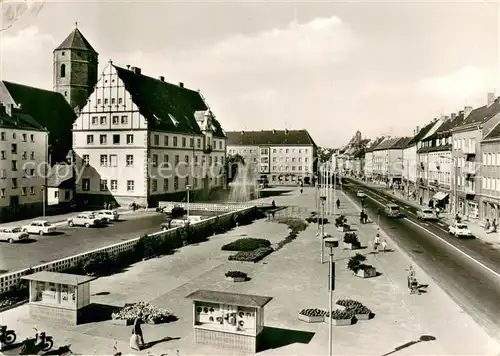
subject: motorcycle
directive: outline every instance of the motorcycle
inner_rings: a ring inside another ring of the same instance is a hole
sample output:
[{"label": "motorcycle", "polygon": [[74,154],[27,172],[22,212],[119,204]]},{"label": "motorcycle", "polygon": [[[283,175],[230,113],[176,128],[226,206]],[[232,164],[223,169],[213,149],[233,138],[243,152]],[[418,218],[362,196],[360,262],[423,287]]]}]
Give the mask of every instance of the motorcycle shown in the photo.
[{"label": "motorcycle", "polygon": [[14,343],[17,337],[15,331],[13,330],[8,330],[6,325],[0,325],[0,343],[8,345]]},{"label": "motorcycle", "polygon": [[23,355],[29,355],[36,354],[41,351],[48,351],[52,348],[54,344],[52,336],[47,336],[45,332],[40,332],[40,334],[36,328],[33,329],[37,332],[36,333],[34,338],[27,338],[23,343],[20,354]]}]

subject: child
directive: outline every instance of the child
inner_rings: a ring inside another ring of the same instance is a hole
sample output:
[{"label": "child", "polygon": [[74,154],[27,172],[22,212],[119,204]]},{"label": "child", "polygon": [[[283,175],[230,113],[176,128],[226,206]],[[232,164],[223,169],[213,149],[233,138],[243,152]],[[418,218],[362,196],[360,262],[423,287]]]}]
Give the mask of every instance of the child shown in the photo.
[{"label": "child", "polygon": [[374,239],[373,248],[374,246],[374,251],[377,252],[378,250],[378,249],[380,242],[380,237],[378,233],[377,233]]},{"label": "child", "polygon": [[382,251],[385,253],[387,248],[387,243],[385,239],[381,242]]}]

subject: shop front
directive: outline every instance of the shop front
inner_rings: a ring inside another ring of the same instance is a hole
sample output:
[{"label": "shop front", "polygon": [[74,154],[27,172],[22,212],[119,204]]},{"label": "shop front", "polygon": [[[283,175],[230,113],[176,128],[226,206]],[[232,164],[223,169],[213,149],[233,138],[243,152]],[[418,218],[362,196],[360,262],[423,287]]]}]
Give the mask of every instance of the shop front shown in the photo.
[{"label": "shop front", "polygon": [[[458,202],[459,214],[465,216],[469,219],[480,219],[480,208],[479,210],[480,205],[479,198],[474,194],[465,194],[462,192],[458,197]],[[481,206],[482,210],[484,211],[484,204]],[[484,217],[484,212],[483,212],[482,214]]]},{"label": "shop front", "polygon": [[450,204],[449,193],[445,191],[439,190],[437,190],[433,195],[432,197],[433,203],[434,208],[438,207],[441,209],[448,211],[450,210]]},{"label": "shop front", "polygon": [[216,347],[254,353],[258,351],[260,336],[264,328],[264,306],[273,299],[270,297],[204,290],[199,290],[190,294],[186,298],[193,300],[193,318],[194,338],[196,343],[208,344]]},{"label": "shop front", "polygon": [[22,278],[29,281],[29,309],[31,318],[57,322],[73,325],[77,325],[83,314],[84,310],[90,303],[90,282],[96,279],[96,277],[92,277],[62,273],[46,271],[43,271],[28,275]]},{"label": "shop front", "polygon": [[494,220],[499,221],[500,217],[500,201],[497,199],[487,197],[483,197],[482,196],[480,205],[481,207],[481,220],[484,220],[489,219],[491,223]]}]

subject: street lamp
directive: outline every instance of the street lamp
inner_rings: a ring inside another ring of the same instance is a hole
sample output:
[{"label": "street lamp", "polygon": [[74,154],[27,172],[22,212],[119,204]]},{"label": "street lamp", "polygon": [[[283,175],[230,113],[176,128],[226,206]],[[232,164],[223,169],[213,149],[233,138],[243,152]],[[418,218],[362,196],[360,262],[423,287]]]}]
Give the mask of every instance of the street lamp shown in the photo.
[{"label": "street lamp", "polygon": [[333,291],[335,288],[335,265],[333,261],[333,248],[338,247],[339,241],[328,236],[324,241],[325,246],[330,249],[329,270],[329,329],[329,356],[332,356],[333,341],[333,337],[332,333],[333,329],[333,322],[332,318],[333,308]]},{"label": "street lamp", "polygon": [[458,158],[456,157],[451,157],[451,158],[446,156],[440,155],[439,158],[447,159],[447,160],[453,164],[454,168],[454,174],[453,195],[454,193],[453,202],[453,207],[452,211],[454,216],[457,214],[458,196],[457,198],[458,184]]},{"label": "street lamp", "polygon": [[320,197],[321,205],[321,229],[320,233],[321,243],[321,264],[325,263],[324,262],[324,250],[323,239],[325,238],[324,229],[324,209],[326,198],[326,196],[322,196]]},{"label": "street lamp", "polygon": [[190,191],[191,187],[190,185],[186,185],[187,197],[187,217],[189,221],[190,205]]}]

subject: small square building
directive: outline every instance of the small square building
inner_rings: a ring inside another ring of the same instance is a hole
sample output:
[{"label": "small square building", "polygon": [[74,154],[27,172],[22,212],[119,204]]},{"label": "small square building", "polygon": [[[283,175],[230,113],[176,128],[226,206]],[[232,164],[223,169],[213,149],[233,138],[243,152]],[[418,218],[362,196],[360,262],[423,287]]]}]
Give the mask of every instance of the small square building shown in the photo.
[{"label": "small square building", "polygon": [[194,338],[196,343],[206,344],[221,348],[230,349],[253,353],[257,352],[259,345],[260,337],[264,328],[264,306],[272,300],[271,297],[224,292],[205,290],[198,290],[185,297],[193,300],[193,318]]}]

